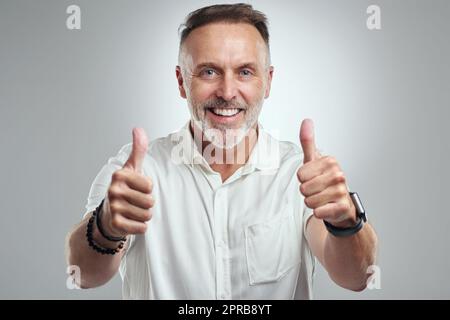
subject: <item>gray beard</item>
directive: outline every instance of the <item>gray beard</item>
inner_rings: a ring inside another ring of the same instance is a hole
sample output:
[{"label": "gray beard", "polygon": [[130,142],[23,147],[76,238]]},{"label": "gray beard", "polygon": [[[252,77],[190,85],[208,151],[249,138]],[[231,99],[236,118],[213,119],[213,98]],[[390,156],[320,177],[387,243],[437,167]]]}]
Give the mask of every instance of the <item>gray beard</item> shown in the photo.
[{"label": "gray beard", "polygon": [[212,143],[215,147],[223,149],[230,149],[234,147],[240,143],[245,137],[249,131],[251,127],[246,122],[242,127],[237,129],[213,128],[209,126],[205,121],[203,124],[203,132],[206,139]]},{"label": "gray beard", "polygon": [[256,123],[263,104],[263,100],[254,107],[247,108],[242,112],[250,112],[250,114],[246,114],[246,118],[244,123],[241,127],[236,129],[223,126],[217,127],[212,127],[206,119],[206,109],[201,108],[200,112],[203,112],[203,116],[200,121],[199,108],[194,108],[189,102],[189,107],[193,124],[197,126],[198,129],[201,129],[207,141],[211,142],[215,147],[228,150],[238,145],[246,136],[250,130]]}]

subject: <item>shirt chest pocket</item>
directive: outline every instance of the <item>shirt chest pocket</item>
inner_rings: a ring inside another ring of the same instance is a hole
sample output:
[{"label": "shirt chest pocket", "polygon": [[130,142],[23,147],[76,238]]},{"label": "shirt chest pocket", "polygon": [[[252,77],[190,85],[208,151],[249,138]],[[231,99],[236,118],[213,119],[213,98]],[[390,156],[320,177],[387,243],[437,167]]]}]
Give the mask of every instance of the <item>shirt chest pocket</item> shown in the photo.
[{"label": "shirt chest pocket", "polygon": [[292,212],[285,210],[280,215],[272,219],[245,227],[245,245],[247,265],[250,285],[272,282],[280,280],[291,269],[299,264],[301,258],[299,232]]}]

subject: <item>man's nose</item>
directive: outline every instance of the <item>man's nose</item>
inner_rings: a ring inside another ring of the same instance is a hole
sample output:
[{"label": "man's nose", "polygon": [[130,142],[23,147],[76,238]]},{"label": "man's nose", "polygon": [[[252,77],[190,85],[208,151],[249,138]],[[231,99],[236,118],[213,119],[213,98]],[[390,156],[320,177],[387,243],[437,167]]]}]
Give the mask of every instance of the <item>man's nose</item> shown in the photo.
[{"label": "man's nose", "polygon": [[217,96],[222,98],[227,101],[229,101],[235,98],[236,98],[238,89],[236,80],[232,74],[226,74],[222,79],[222,80],[217,91]]}]

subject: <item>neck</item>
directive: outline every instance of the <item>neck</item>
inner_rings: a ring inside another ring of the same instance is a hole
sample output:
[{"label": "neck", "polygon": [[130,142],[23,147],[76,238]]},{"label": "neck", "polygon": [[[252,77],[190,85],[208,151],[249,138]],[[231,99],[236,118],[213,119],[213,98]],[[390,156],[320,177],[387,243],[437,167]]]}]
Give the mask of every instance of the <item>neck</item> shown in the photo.
[{"label": "neck", "polygon": [[213,170],[220,173],[223,182],[232,175],[233,175],[236,170],[245,165],[258,139],[258,126],[256,122],[243,139],[238,144],[231,148],[221,148],[212,144],[211,142],[206,139],[203,133],[197,135],[193,133],[198,128],[194,128],[192,121],[190,125],[190,130],[199,151],[202,150],[202,154],[205,159]]}]

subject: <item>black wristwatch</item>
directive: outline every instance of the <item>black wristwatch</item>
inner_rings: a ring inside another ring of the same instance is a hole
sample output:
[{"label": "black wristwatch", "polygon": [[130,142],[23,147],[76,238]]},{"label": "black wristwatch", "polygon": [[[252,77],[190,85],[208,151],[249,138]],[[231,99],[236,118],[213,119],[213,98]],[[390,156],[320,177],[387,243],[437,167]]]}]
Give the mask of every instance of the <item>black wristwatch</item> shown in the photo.
[{"label": "black wristwatch", "polygon": [[350,236],[355,234],[362,229],[364,223],[367,222],[367,217],[364,208],[360,199],[356,192],[348,192],[351,198],[356,209],[357,221],[355,225],[351,227],[345,228],[339,228],[334,226],[328,222],[324,220],[323,221],[328,231],[332,234],[337,237],[345,237]]}]

